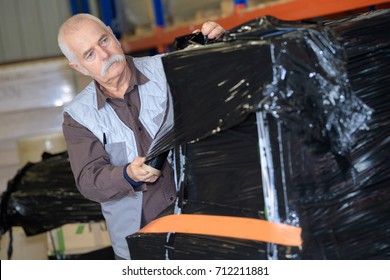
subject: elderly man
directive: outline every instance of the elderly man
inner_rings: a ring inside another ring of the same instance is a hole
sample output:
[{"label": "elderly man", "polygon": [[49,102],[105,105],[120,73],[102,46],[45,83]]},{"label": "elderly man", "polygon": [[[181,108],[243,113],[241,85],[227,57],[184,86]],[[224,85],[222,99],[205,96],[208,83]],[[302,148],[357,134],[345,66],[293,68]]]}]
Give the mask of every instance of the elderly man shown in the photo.
[{"label": "elderly man", "polygon": [[[168,163],[164,164],[161,175],[157,176],[143,168],[146,153],[157,131],[163,122],[167,107],[167,83],[160,55],[140,58],[125,56],[119,42],[113,34],[112,30],[96,17],[88,14],[77,14],[63,23],[58,34],[59,47],[68,59],[70,67],[94,79],[64,110],[63,132],[66,140],[71,166],[78,189],[86,198],[100,203],[106,222],[113,248],[117,259],[131,259],[125,237],[135,232],[141,227],[153,219],[176,199],[176,191],[172,168]],[[200,31],[211,39],[221,36],[225,30],[215,22],[206,22]]]}]

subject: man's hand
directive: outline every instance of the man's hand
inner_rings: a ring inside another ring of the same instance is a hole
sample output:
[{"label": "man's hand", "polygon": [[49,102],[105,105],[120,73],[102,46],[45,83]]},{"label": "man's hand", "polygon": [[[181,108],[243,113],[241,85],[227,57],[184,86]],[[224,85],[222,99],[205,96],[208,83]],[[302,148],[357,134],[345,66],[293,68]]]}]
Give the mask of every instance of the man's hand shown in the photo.
[{"label": "man's hand", "polygon": [[225,29],[216,22],[212,21],[207,21],[202,25],[201,30],[197,30],[193,33],[201,31],[204,36],[207,36],[208,39],[217,39],[223,35],[225,31]]},{"label": "man's hand", "polygon": [[151,183],[155,182],[158,178],[159,177],[149,172],[142,167],[145,161],[145,157],[136,157],[132,162],[132,163],[127,166],[126,171],[129,177],[136,182],[144,182]]}]

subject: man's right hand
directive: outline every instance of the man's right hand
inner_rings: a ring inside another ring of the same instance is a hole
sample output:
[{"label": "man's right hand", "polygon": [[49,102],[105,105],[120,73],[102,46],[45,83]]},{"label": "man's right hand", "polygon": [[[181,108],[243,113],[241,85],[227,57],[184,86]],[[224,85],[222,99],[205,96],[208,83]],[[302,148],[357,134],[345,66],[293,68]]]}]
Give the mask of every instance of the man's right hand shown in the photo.
[{"label": "man's right hand", "polygon": [[151,183],[155,182],[158,178],[159,177],[149,172],[142,167],[144,163],[146,158],[144,157],[137,157],[127,166],[126,171],[129,177],[136,182],[144,182]]}]

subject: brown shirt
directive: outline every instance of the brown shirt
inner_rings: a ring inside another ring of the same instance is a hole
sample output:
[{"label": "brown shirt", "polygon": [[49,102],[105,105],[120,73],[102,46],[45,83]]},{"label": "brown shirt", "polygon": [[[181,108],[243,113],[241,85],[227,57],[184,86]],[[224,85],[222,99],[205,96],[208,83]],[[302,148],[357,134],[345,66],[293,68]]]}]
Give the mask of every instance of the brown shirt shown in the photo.
[{"label": "brown shirt", "polygon": [[[123,174],[124,166],[114,166],[110,164],[109,156],[104,149],[102,144],[95,135],[86,128],[75,121],[72,117],[64,113],[63,130],[68,149],[69,157],[76,184],[81,194],[93,201],[100,202],[104,202],[120,198],[130,194],[135,191],[131,185],[125,178]],[[120,119],[125,124],[134,132],[137,143],[138,152],[139,156],[145,156],[152,141],[151,137],[138,118],[140,109],[140,101],[138,87],[148,82],[150,80],[135,67],[132,57],[126,57],[128,66],[132,74],[130,84],[123,99],[107,97],[99,88],[99,85],[95,82],[97,98],[98,108],[102,108],[106,101],[113,108]],[[173,170],[166,161],[163,168],[162,174],[156,182],[151,184],[145,184],[136,189],[144,191],[143,208],[143,224],[147,223],[173,202],[176,196],[176,190],[173,179]]]}]

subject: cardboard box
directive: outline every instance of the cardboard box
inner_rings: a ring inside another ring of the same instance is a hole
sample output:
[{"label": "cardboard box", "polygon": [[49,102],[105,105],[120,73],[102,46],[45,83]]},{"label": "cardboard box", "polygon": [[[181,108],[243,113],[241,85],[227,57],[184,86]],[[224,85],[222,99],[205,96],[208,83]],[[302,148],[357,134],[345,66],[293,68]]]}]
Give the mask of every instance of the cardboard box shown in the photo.
[{"label": "cardboard box", "polygon": [[111,246],[111,244],[106,226],[104,222],[99,223],[95,222],[94,223],[90,223],[68,224],[47,232],[47,240],[48,256],[55,256],[60,257],[69,255],[82,254],[97,250]]}]

